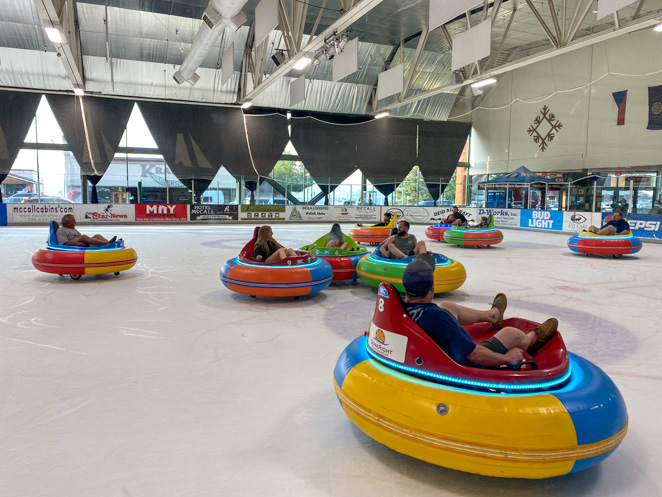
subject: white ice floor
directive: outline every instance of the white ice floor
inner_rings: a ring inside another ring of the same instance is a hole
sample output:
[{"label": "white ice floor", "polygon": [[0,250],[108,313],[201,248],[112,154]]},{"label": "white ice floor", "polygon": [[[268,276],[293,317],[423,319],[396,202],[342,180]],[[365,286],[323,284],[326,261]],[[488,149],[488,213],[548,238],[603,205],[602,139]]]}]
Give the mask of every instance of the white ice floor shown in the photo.
[{"label": "white ice floor", "polygon": [[[580,256],[569,251],[564,234],[504,230],[504,243],[490,249],[466,249],[428,240],[428,247],[464,263],[469,277],[463,287],[449,294],[436,296],[485,309],[499,290],[508,293],[508,314],[540,321],[556,315],[568,348],[596,363],[610,375],[623,394],[629,411],[629,431],[622,445],[602,464],[578,474],[539,481],[494,479],[444,469],[397,453],[369,439],[346,418],[333,391],[332,374],[336,360],[346,345],[368,327],[377,292],[364,284],[332,284],[324,292],[299,299],[256,299],[233,293],[221,285],[218,272],[225,260],[235,256],[252,233],[252,225],[192,225],[186,226],[80,226],[82,233],[118,234],[139,253],[138,265],[120,276],[85,276],[79,281],[35,271],[29,259],[47,238],[46,228],[0,228],[0,497],[313,496],[508,496],[661,496],[662,427],[660,423],[662,371],[662,244],[645,243],[639,254],[618,259]],[[274,225],[274,237],[286,246],[299,247],[324,234],[330,225]],[[424,240],[424,226],[413,226],[412,232]]]}]

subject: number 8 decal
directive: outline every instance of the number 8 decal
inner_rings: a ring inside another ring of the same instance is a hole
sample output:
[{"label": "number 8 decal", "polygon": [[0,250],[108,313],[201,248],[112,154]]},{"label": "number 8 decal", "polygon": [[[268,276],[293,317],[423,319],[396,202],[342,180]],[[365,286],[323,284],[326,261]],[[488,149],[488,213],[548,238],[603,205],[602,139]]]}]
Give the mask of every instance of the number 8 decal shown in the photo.
[{"label": "number 8 decal", "polygon": [[380,298],[379,301],[378,306],[378,310],[381,312],[385,311],[384,310],[384,300]]}]

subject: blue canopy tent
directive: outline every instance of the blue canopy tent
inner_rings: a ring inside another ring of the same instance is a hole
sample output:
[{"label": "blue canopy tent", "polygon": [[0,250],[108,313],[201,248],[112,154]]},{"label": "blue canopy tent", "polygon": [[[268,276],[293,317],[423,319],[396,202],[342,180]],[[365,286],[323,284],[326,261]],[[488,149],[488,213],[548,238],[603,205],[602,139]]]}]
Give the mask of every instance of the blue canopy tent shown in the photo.
[{"label": "blue canopy tent", "polygon": [[528,186],[528,194],[527,199],[531,199],[531,185],[538,183],[545,184],[545,198],[547,198],[547,184],[552,183],[558,185],[559,183],[535,173],[523,166],[503,176],[479,183],[485,189],[486,195],[486,206],[488,206],[488,191],[491,186],[497,189],[505,187],[505,196],[506,208],[508,205],[509,191],[511,185],[520,187],[524,187]]}]

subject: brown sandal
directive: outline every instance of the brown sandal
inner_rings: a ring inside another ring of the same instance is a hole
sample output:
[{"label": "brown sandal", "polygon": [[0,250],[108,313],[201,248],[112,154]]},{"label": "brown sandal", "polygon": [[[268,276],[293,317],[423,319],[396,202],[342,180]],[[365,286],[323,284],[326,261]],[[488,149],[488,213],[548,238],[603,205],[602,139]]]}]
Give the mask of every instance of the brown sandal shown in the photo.
[{"label": "brown sandal", "polygon": [[495,297],[491,305],[492,308],[496,307],[499,311],[499,315],[497,321],[492,324],[492,328],[497,330],[503,328],[503,319],[505,310],[507,306],[507,299],[505,294],[499,292]]}]

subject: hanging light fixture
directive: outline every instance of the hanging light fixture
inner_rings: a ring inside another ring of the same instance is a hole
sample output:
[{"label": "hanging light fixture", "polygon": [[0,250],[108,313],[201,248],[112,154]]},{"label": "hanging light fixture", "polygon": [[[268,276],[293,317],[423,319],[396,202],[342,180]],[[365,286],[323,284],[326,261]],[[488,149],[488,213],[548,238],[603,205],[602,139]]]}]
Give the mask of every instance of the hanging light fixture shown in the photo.
[{"label": "hanging light fixture", "polygon": [[46,27],[44,28],[48,37],[51,42],[56,43],[62,43],[62,37],[60,32],[57,28],[53,27]]},{"label": "hanging light fixture", "polygon": [[476,82],[471,85],[474,88],[479,88],[490,85],[496,83],[497,80],[494,78],[489,78]]},{"label": "hanging light fixture", "polygon": [[296,70],[302,70],[309,66],[313,61],[313,59],[307,56],[305,56],[301,58],[294,64],[293,68]]}]

